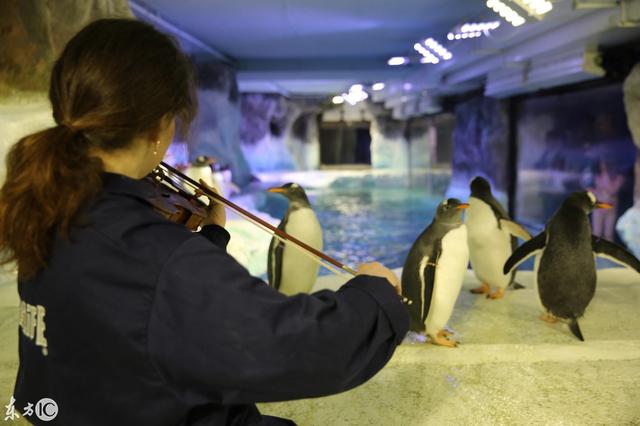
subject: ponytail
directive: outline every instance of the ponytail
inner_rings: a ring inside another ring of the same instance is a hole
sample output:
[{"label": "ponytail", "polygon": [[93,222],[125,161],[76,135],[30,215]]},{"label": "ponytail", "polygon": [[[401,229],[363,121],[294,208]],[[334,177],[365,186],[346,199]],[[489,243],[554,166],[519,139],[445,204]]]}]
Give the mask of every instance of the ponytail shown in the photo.
[{"label": "ponytail", "polygon": [[185,133],[196,112],[197,104],[189,60],[178,48],[174,40],[141,21],[123,19],[103,19],[92,22],[71,39],[54,65],[49,90],[54,120],[60,125],[25,137],[12,147],[7,157],[7,176],[0,193],[0,263],[17,262],[20,279],[28,279],[47,263],[57,236],[68,236],[72,225],[81,217],[83,207],[101,191],[102,161],[91,154],[95,152],[112,152],[127,148],[135,139],[155,132],[164,117],[175,117]]},{"label": "ponytail", "polygon": [[67,237],[71,225],[77,217],[84,205],[100,191],[102,164],[98,158],[89,156],[89,142],[81,132],[76,132],[64,126],[57,126],[25,137],[13,146],[7,156],[7,173],[5,182],[0,191],[0,245],[4,255],[0,262],[4,264],[15,261],[21,278],[32,277],[40,268],[45,267],[56,233]]}]

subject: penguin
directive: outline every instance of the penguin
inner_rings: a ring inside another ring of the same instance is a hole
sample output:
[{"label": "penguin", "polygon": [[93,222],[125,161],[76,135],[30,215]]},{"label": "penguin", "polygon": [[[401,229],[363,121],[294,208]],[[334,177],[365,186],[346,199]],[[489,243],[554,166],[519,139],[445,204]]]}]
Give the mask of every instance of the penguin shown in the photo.
[{"label": "penguin", "polygon": [[[483,177],[475,177],[470,184],[471,194],[469,201],[469,207],[465,214],[465,223],[467,227],[470,262],[475,275],[482,285],[470,291],[475,294],[486,294],[489,299],[500,299],[504,297],[505,289],[511,285],[522,288],[519,284],[514,284],[515,271],[507,276],[502,271],[505,262],[518,246],[517,237],[527,241],[531,239],[531,235],[520,225],[512,221],[503,207],[494,197],[489,183]],[[491,287],[495,287],[495,291],[491,293]]]},{"label": "penguin", "polygon": [[[310,292],[316,280],[319,268],[319,264],[315,262],[295,247],[284,243],[273,237],[269,246],[267,272],[269,284],[276,289],[285,294],[290,295]],[[278,228],[316,249],[322,251],[323,243],[322,228],[310,204],[304,189],[296,183],[288,183],[281,186],[268,189],[269,192],[281,194],[287,198],[289,202],[288,209]]]},{"label": "penguin", "polygon": [[579,340],[585,341],[578,323],[594,295],[596,284],[596,256],[604,257],[640,272],[640,261],[627,251],[613,243],[592,235],[591,225],[588,216],[595,208],[612,208],[610,204],[599,202],[593,193],[585,191],[571,194],[546,224],[544,231],[516,249],[506,262],[503,270],[506,275],[530,256],[536,255],[534,270],[534,279],[537,283],[538,299],[543,310],[541,319],[553,323],[560,319],[568,321],[570,330]]},{"label": "penguin", "polygon": [[450,347],[456,347],[458,342],[448,337],[451,333],[445,330],[445,326],[449,319],[458,296],[466,273],[469,256],[467,242],[467,231],[462,219],[462,213],[469,205],[454,198],[450,198],[442,202],[438,207],[433,221],[420,235],[411,247],[402,271],[401,280],[403,295],[414,303],[406,306],[410,316],[410,331],[417,333],[425,332],[432,344]]}]

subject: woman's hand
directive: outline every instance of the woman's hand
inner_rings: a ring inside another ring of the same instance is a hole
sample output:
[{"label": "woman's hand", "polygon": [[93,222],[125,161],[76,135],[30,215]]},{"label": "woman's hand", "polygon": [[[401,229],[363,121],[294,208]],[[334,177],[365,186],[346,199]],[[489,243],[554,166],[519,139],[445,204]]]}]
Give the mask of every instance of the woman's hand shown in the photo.
[{"label": "woman's hand", "polygon": [[[212,197],[208,197],[209,199],[209,204],[207,208],[208,214],[203,221],[202,226],[211,225],[218,225],[224,227],[226,223],[226,214],[224,205],[217,201]],[[214,192],[219,195],[217,189],[207,184],[204,180],[200,179],[199,181],[201,185]],[[202,195],[207,196],[202,191],[196,190],[196,195],[198,196]]]},{"label": "woman's hand", "polygon": [[373,262],[367,263],[360,264],[357,271],[357,275],[368,275],[386,278],[396,290],[397,294],[401,294],[401,285],[399,280],[395,273],[378,262]]}]

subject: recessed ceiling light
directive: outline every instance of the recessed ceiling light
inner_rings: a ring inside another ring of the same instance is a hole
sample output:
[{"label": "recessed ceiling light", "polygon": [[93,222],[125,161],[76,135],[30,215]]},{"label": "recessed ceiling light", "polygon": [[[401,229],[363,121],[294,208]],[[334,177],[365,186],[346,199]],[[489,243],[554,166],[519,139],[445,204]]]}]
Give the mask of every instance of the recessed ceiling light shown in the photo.
[{"label": "recessed ceiling light", "polygon": [[403,65],[407,63],[408,63],[408,58],[404,57],[393,57],[389,59],[387,63],[391,66],[396,66]]}]

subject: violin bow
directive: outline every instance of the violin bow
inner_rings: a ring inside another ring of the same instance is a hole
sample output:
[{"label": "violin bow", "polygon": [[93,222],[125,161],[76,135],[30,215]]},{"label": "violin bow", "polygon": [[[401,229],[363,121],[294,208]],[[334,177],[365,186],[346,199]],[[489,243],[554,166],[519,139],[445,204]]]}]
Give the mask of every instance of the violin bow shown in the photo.
[{"label": "violin bow", "polygon": [[[322,266],[339,276],[345,277],[357,275],[357,271],[352,268],[321,252],[310,246],[244,209],[216,192],[209,189],[173,167],[162,161],[158,167],[166,173],[167,171],[183,180],[195,189],[199,190],[203,193],[230,208],[241,216],[273,236],[283,243],[288,244],[296,248]],[[401,296],[404,303],[411,304],[410,300],[403,296]]]},{"label": "violin bow", "polygon": [[310,246],[244,209],[216,192],[209,189],[166,163],[161,162],[159,166],[174,175],[178,176],[195,189],[199,190],[210,197],[230,208],[241,216],[272,235],[285,244],[289,243],[313,259],[321,265],[340,276],[346,276],[344,272],[354,276],[358,273],[355,270]]}]

